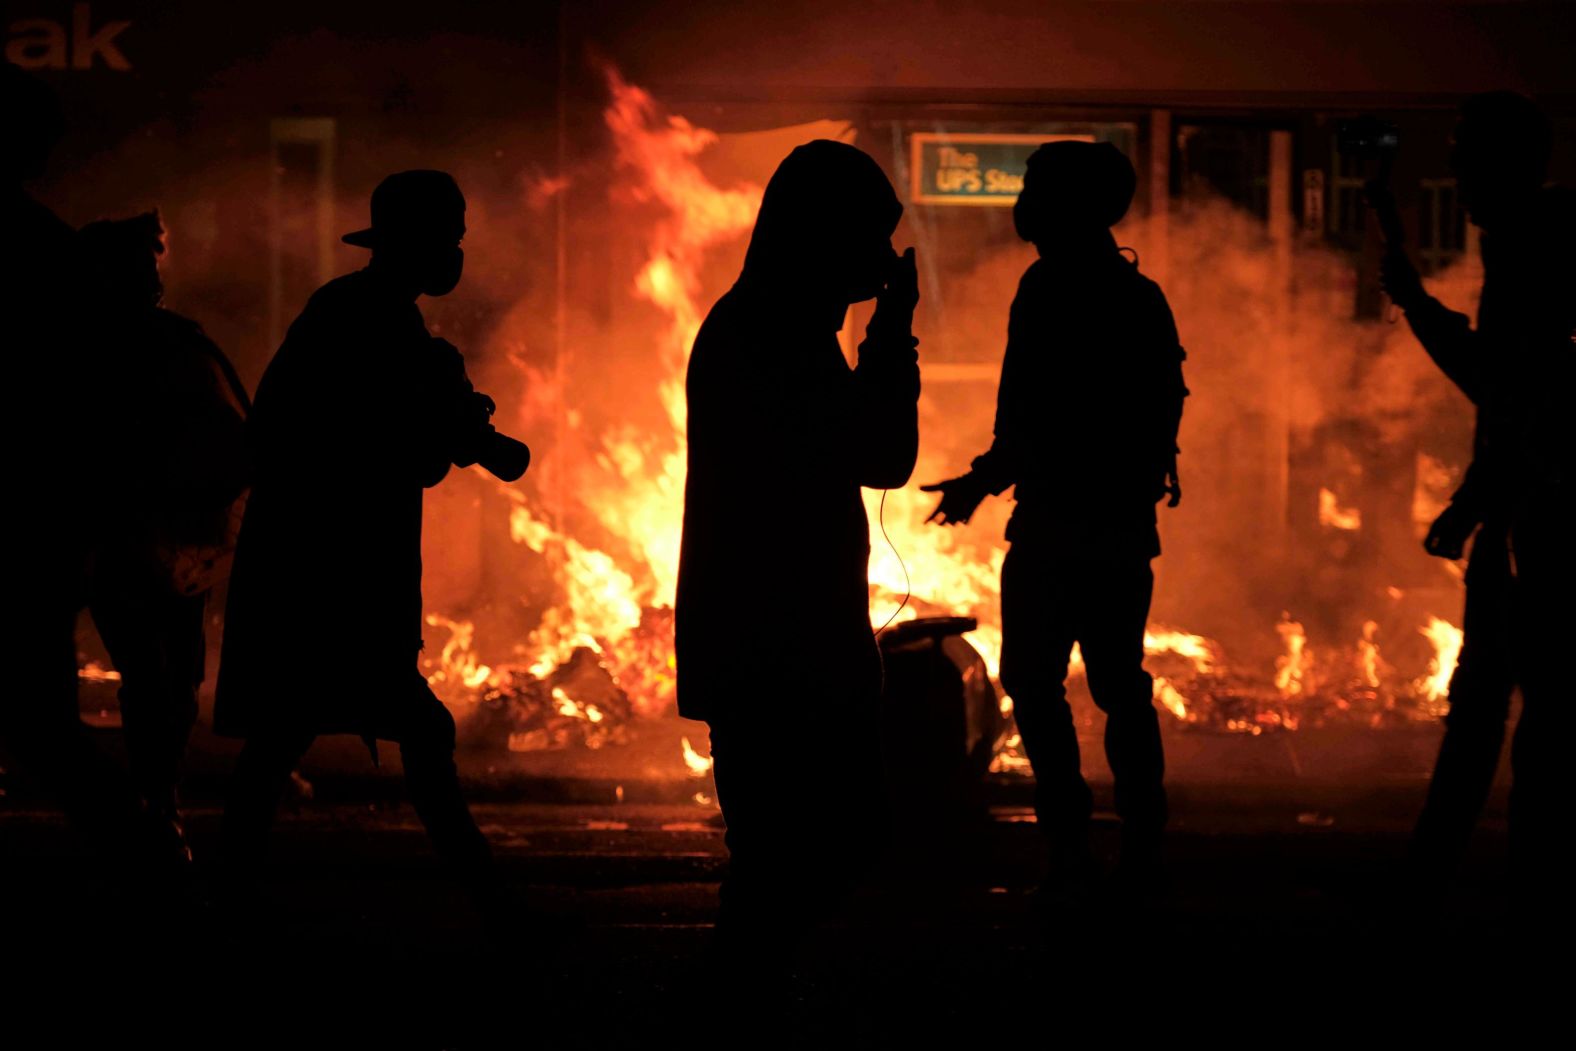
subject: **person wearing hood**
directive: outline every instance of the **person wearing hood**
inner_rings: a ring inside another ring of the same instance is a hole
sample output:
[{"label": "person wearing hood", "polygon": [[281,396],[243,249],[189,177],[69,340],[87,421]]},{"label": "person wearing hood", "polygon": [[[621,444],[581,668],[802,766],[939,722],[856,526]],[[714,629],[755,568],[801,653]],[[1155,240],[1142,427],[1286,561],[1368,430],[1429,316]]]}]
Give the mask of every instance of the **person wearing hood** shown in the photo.
[{"label": "person wearing hood", "polygon": [[1011,545],[1002,570],[1003,647],[1000,674],[1035,775],[1038,825],[1050,844],[1053,884],[1084,885],[1095,871],[1088,837],[1093,799],[1081,773],[1078,742],[1065,688],[1073,645],[1080,644],[1092,699],[1106,714],[1105,749],[1115,780],[1115,803],[1122,821],[1121,872],[1146,883],[1156,875],[1167,812],[1162,745],[1142,646],[1154,579],[1150,562],[1160,554],[1155,504],[1168,495],[1177,504],[1176,441],[1185,395],[1182,348],[1166,297],[1120,251],[1109,229],[1127,212],[1137,181],[1131,162],[1111,144],[1058,140],[1033,152],[1013,214],[1018,235],[1036,246],[1040,258],[1025,272],[1010,310],[993,444],[963,476],[922,488],[943,494],[932,519],[948,524],[967,522],[984,498],[1015,486],[1016,505],[1005,534]]},{"label": "person wearing hood", "polygon": [[1484,278],[1476,326],[1426,292],[1417,271],[1400,245],[1390,245],[1381,266],[1384,285],[1423,347],[1477,408],[1473,461],[1447,509],[1433,523],[1424,545],[1432,555],[1459,560],[1470,539],[1461,653],[1451,681],[1446,729],[1425,805],[1411,843],[1410,862],[1431,880],[1447,877],[1458,867],[1498,769],[1513,692],[1519,685],[1524,703],[1513,741],[1510,834],[1513,872],[1522,890],[1547,890],[1546,901],[1569,895],[1552,883],[1562,873],[1571,794],[1564,759],[1576,735],[1565,677],[1561,609],[1574,587],[1570,532],[1572,443],[1567,402],[1576,376],[1576,268],[1569,246],[1576,237],[1576,192],[1545,183],[1552,147],[1551,126],[1533,101],[1509,91],[1474,96],[1462,106],[1450,158],[1469,219],[1480,228]]},{"label": "person wearing hood", "polygon": [[[724,946],[770,955],[783,949],[848,887],[880,838],[878,707],[883,673],[869,614],[869,528],[860,488],[891,489],[906,484],[917,458],[919,373],[911,320],[918,296],[913,249],[898,257],[891,243],[903,207],[876,161],[850,145],[820,139],[794,149],[768,182],[741,275],[713,307],[697,335],[688,371],[688,467],[676,608],[677,694],[681,715],[707,722],[730,859],[718,929]],[[878,301],[852,369],[837,340],[850,304]]]}]

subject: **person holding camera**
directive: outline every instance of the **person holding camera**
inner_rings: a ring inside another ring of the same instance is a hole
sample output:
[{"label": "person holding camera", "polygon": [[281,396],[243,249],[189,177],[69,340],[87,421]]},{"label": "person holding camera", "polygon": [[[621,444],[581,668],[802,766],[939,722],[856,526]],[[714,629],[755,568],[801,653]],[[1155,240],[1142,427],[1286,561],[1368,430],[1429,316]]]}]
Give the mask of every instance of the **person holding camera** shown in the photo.
[{"label": "person holding camera", "polygon": [[[1565,893],[1552,882],[1563,871],[1570,790],[1564,763],[1576,733],[1566,693],[1561,609],[1576,582],[1569,538],[1571,430],[1566,402],[1576,378],[1576,268],[1568,247],[1576,233],[1576,192],[1544,183],[1552,151],[1551,123],[1531,100],[1510,91],[1475,95],[1462,106],[1450,158],[1469,219],[1480,228],[1484,280],[1476,325],[1429,294],[1400,243],[1390,243],[1382,262],[1382,284],[1435,364],[1472,400],[1477,410],[1474,457],[1461,486],[1426,535],[1425,549],[1441,558],[1460,559],[1470,539],[1461,653],[1450,684],[1446,732],[1411,847],[1410,862],[1428,878],[1446,877],[1457,868],[1496,776],[1514,689],[1520,687],[1524,703],[1512,746],[1513,783],[1509,820],[1513,872],[1521,888],[1547,901]],[[1394,208],[1388,197],[1370,192],[1378,209]]]},{"label": "person holding camera", "polygon": [[[440,171],[408,171],[386,177],[371,196],[372,227],[344,236],[344,242],[373,250],[370,265],[319,288],[294,323],[260,382],[248,428],[255,477],[231,576],[215,709],[215,732],[244,739],[227,802],[223,833],[227,877],[243,886],[257,877],[274,811],[293,768],[319,734],[356,734],[375,751],[378,738],[398,742],[411,801],[437,849],[485,908],[499,899],[488,846],[462,797],[454,758],[456,723],[416,667],[422,643],[421,540],[424,489],[437,484],[451,467],[480,463],[510,482],[525,471],[526,447],[496,433],[490,422],[492,402],[472,389],[459,351],[430,335],[415,301],[422,295],[443,296],[456,287],[462,273],[466,201],[452,178]],[[334,623],[332,640],[316,637],[311,625],[324,592],[352,596],[356,604]],[[346,654],[356,661],[353,679],[344,674]]]}]

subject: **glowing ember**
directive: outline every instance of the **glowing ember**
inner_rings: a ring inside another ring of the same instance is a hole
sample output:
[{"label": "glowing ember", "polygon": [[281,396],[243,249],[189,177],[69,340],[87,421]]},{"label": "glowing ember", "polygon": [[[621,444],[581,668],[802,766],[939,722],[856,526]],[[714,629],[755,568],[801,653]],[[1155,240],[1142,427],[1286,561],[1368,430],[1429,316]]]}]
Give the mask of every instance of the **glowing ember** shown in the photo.
[{"label": "glowing ember", "polygon": [[1361,638],[1357,644],[1358,661],[1363,682],[1366,686],[1377,688],[1380,684],[1379,666],[1380,658],[1376,637],[1378,626],[1377,622],[1370,620],[1364,623]]},{"label": "glowing ember", "polygon": [[1029,761],[1023,750],[1021,736],[1015,732],[1006,737],[994,758],[990,767],[990,773],[1028,773],[1030,769]]},{"label": "glowing ember", "polygon": [[681,745],[684,762],[690,776],[697,778],[703,777],[712,771],[713,761],[711,757],[702,755],[694,749],[688,737],[681,737]]},{"label": "glowing ember", "polygon": [[1419,631],[1434,645],[1435,653],[1429,664],[1428,674],[1416,682],[1416,688],[1423,699],[1431,704],[1441,706],[1447,699],[1450,681],[1457,664],[1463,640],[1463,631],[1442,618],[1431,616],[1428,625]]},{"label": "glowing ember", "polygon": [[1184,721],[1188,719],[1186,700],[1164,676],[1155,676],[1153,680],[1153,689],[1154,699],[1179,719]]},{"label": "glowing ember", "polygon": [[80,681],[93,683],[114,682],[120,682],[122,678],[118,671],[105,668],[96,661],[88,661],[79,668],[78,676]]},{"label": "glowing ember", "polygon": [[1146,655],[1172,654],[1191,662],[1197,674],[1206,675],[1210,673],[1219,657],[1219,645],[1211,639],[1160,626],[1152,625],[1145,631],[1144,648]]},{"label": "glowing ember", "polygon": [[1355,531],[1360,529],[1362,524],[1361,511],[1356,508],[1346,508],[1341,506],[1337,494],[1328,488],[1321,488],[1319,494],[1319,520],[1321,525],[1341,531]]},{"label": "glowing ember", "polygon": [[1304,679],[1309,670],[1312,654],[1307,648],[1307,636],[1302,624],[1291,620],[1289,613],[1283,613],[1282,620],[1277,626],[1277,631],[1281,636],[1286,652],[1276,660],[1275,686],[1282,696],[1289,698],[1303,693],[1305,688]]}]

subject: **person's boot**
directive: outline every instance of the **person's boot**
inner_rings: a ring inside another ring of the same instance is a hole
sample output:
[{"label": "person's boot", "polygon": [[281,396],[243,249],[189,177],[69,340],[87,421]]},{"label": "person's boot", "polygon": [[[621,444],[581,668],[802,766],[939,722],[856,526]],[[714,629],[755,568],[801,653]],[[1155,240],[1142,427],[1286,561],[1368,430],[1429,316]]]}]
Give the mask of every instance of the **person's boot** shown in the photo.
[{"label": "person's boot", "polygon": [[465,893],[489,938],[507,944],[534,944],[539,948],[558,950],[586,929],[584,919],[573,907],[548,908],[519,891],[488,865],[485,870],[462,877]]},{"label": "person's boot", "polygon": [[1115,886],[1120,892],[1145,897],[1154,897],[1163,893],[1168,885],[1163,855],[1163,829],[1156,826],[1146,826],[1124,822],[1122,827],[1120,852],[1114,875]]},{"label": "person's boot", "polygon": [[1098,887],[1103,876],[1102,868],[1091,847],[1087,831],[1082,829],[1076,833],[1048,840],[1047,872],[1044,878],[1029,894],[1031,910],[1042,922],[1061,924],[1065,922],[1069,914],[1082,915],[1085,906]]},{"label": "person's boot", "polygon": [[181,819],[175,790],[171,789],[151,794],[145,798],[143,813],[151,848],[161,854],[166,855],[170,863],[177,866],[186,866],[192,864],[192,854]]}]

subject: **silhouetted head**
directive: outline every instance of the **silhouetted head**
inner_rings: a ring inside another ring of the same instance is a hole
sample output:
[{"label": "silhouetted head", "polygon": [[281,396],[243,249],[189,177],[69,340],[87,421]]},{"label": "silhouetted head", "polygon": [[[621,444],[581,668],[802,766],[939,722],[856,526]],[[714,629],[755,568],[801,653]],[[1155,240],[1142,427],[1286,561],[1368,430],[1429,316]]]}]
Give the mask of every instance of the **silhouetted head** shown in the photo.
[{"label": "silhouetted head", "polygon": [[0,117],[3,121],[4,147],[0,152],[1,177],[9,184],[18,184],[42,175],[51,152],[64,132],[64,121],[58,98],[48,85],[11,63],[2,63],[0,68]]},{"label": "silhouetted head", "polygon": [[829,140],[816,140],[795,148],[781,163],[767,185],[750,242],[741,279],[777,291],[844,305],[873,298],[888,281],[897,258],[891,240],[903,208],[885,173],[870,156],[850,145]]},{"label": "silhouetted head", "polygon": [[164,229],[158,212],[154,211],[126,219],[96,221],[79,230],[78,241],[82,271],[91,308],[119,312],[146,310],[157,306],[162,298],[163,288],[157,261],[164,251]]},{"label": "silhouetted head", "polygon": [[1117,223],[1127,213],[1136,189],[1136,172],[1127,157],[1111,143],[1068,140],[1047,143],[1036,149],[1027,162],[1023,188],[1014,206],[1014,224],[1019,237],[1044,249],[1062,243],[1084,243]]},{"label": "silhouetted head", "polygon": [[1531,99],[1511,91],[1499,91],[1472,96],[1462,107],[1455,131],[1450,163],[1456,175],[1463,205],[1474,223],[1489,230],[1507,218],[1519,215],[1533,202],[1546,177],[1552,149],[1552,132],[1549,120]]},{"label": "silhouetted head", "polygon": [[371,198],[371,227],[344,235],[344,243],[372,249],[374,266],[396,278],[400,284],[422,294],[441,297],[454,289],[462,276],[464,259],[461,242],[465,233],[465,198],[451,176],[439,170],[413,170],[390,175],[379,184]]}]

